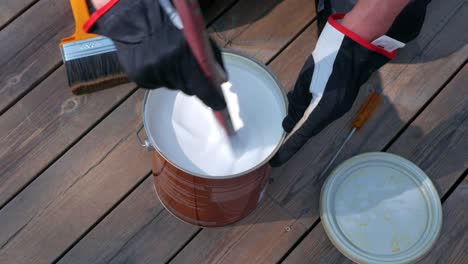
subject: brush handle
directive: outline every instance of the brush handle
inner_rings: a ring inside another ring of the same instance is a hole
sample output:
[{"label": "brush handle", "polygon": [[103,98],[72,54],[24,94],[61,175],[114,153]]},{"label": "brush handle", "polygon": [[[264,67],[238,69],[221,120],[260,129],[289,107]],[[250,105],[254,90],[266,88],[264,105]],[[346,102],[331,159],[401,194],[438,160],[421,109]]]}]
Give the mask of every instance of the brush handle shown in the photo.
[{"label": "brush handle", "polygon": [[[205,75],[213,84],[217,92],[223,96],[221,88],[221,84],[227,81],[227,77],[225,72],[217,62],[214,55],[208,35],[206,31],[203,16],[199,4],[197,0],[172,0],[178,12],[183,25],[183,33],[193,54]],[[218,122],[224,129],[229,136],[234,135],[235,131],[227,108],[220,111],[215,111],[214,114]]]},{"label": "brush handle", "polygon": [[70,4],[72,9],[73,14],[75,23],[75,33],[71,36],[67,38],[62,39],[62,43],[72,41],[82,40],[96,37],[99,35],[88,33],[84,31],[83,26],[86,22],[89,19],[90,15],[88,7],[86,0],[70,0]]},{"label": "brush handle", "polygon": [[223,83],[228,80],[224,71],[215,59],[211,46],[208,35],[206,31],[203,16],[199,4],[197,0],[172,0],[180,16],[183,26],[183,32],[188,44],[201,68],[206,77],[218,88]]}]

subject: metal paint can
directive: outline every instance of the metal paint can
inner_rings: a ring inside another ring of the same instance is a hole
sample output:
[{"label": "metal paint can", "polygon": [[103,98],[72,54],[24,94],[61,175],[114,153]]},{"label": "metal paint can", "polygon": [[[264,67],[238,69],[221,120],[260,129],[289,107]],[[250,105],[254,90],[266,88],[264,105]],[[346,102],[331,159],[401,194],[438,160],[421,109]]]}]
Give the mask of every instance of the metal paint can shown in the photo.
[{"label": "metal paint can", "polygon": [[327,235],[338,250],[351,260],[358,263],[413,263],[420,259],[432,248],[440,234],[442,223],[442,209],[439,196],[433,184],[429,178],[421,169],[411,162],[399,156],[389,153],[374,152],[359,155],[345,161],[332,172],[325,182],[322,188],[320,207],[321,220]]},{"label": "metal paint can", "polygon": [[[178,145],[178,139],[170,131],[175,125],[172,119],[177,114],[178,108],[183,108],[185,104],[190,104],[195,97],[189,98],[178,91],[172,91],[165,89],[150,90],[146,93],[143,105],[143,124],[147,136],[147,140],[141,140],[142,145],[152,151],[152,162],[154,182],[157,195],[166,209],[176,217],[183,221],[194,225],[206,227],[215,227],[229,225],[242,219],[255,209],[265,189],[270,170],[268,161],[277,151],[285,138],[285,134],[281,126],[281,121],[287,113],[287,100],[282,86],[272,73],[261,63],[252,58],[233,51],[224,51],[223,56],[226,69],[233,86],[238,89],[241,110],[243,97],[248,105],[243,107],[258,107],[260,111],[255,113],[254,120],[249,124],[266,122],[267,126],[273,126],[270,131],[276,131],[270,136],[268,129],[257,132],[268,141],[268,148],[262,149],[256,157],[255,162],[245,163],[247,167],[237,167],[232,169],[233,173],[223,173],[218,175],[216,170],[204,169],[199,169],[194,162],[198,157],[189,156],[182,146]],[[267,115],[276,121],[263,120],[262,112]],[[212,155],[213,164],[216,165],[216,155]],[[182,115],[191,115],[184,108]],[[177,101],[181,95],[184,102]],[[193,122],[198,122],[194,116]],[[184,142],[190,144],[198,142]],[[276,114],[272,117],[271,111]],[[247,93],[246,98],[242,93]]]}]

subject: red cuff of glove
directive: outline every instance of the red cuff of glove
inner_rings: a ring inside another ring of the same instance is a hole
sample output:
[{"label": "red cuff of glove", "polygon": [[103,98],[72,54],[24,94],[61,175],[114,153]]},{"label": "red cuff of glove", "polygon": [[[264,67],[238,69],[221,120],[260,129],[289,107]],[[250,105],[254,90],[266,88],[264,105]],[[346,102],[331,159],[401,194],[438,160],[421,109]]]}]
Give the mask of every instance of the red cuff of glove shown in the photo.
[{"label": "red cuff of glove", "polygon": [[359,35],[348,29],[336,21],[342,19],[346,16],[345,15],[344,13],[338,13],[340,14],[335,14],[331,15],[328,19],[328,23],[337,30],[349,38],[353,40],[357,43],[369,50],[380,54],[390,59],[392,59],[397,55],[396,51],[394,51],[390,52],[382,48],[375,45],[361,37]]},{"label": "red cuff of glove", "polygon": [[110,0],[110,1],[106,3],[103,7],[99,8],[96,12],[94,12],[83,26],[84,31],[87,32],[91,29],[96,22],[98,20],[116,4],[120,1],[118,0]]}]

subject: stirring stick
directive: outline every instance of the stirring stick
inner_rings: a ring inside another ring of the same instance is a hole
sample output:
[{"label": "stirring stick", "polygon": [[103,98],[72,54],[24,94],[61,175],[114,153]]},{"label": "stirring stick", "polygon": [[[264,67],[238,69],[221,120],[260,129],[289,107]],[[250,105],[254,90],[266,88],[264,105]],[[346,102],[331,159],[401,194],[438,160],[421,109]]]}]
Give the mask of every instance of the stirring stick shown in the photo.
[{"label": "stirring stick", "polygon": [[[205,29],[204,20],[199,4],[197,0],[174,0],[173,2],[178,12],[182,22],[184,35],[193,54],[205,75],[213,84],[217,90],[213,92],[219,92],[223,96],[221,88],[221,84],[227,81],[226,74],[222,68],[215,59],[211,46],[208,35]],[[214,112],[216,119],[226,132],[228,136],[232,136],[235,132],[227,107],[223,110]]]}]

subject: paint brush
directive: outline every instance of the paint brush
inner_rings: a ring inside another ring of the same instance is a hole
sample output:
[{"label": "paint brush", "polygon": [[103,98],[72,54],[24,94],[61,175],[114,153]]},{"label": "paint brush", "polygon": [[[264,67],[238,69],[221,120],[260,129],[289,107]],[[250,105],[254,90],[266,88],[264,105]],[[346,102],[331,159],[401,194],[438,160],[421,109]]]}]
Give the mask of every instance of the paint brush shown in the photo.
[{"label": "paint brush", "polygon": [[[173,2],[178,12],[182,22],[184,35],[193,54],[205,75],[213,84],[217,88],[216,92],[220,93],[224,97],[220,86],[227,81],[226,74],[222,68],[217,62],[212,51],[208,35],[206,31],[203,17],[198,0],[174,0]],[[224,110],[213,112],[218,122],[224,129],[229,136],[234,135],[235,131],[232,122],[227,106]]]},{"label": "paint brush", "polygon": [[75,32],[72,36],[62,39],[60,45],[63,61],[66,68],[69,84],[74,94],[78,95],[108,88],[124,83],[128,82],[128,78],[119,62],[117,55],[116,48],[112,40],[106,37],[87,33],[82,29],[83,24],[89,19],[89,12],[86,0],[70,0],[71,5],[75,22]]}]

